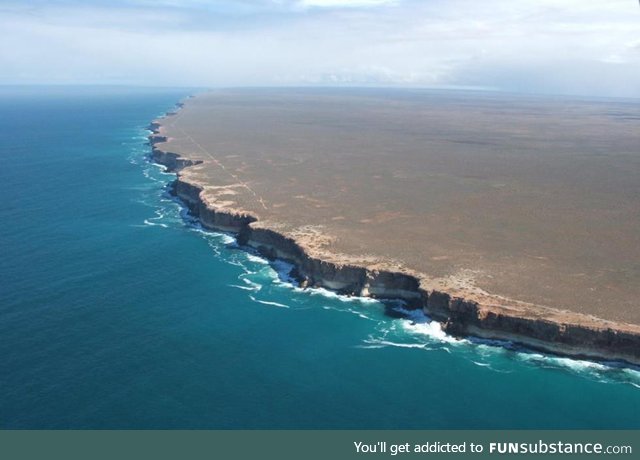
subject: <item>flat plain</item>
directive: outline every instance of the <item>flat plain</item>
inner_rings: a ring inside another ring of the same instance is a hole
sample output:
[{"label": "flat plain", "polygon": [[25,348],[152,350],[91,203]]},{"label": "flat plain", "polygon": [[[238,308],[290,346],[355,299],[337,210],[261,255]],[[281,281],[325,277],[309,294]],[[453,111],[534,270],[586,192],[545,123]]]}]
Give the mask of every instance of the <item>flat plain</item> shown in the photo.
[{"label": "flat plain", "polygon": [[250,213],[259,219],[258,225],[268,226],[297,239],[312,253],[332,261],[403,270],[418,275],[425,284],[489,303],[517,302],[588,314],[612,321],[640,324],[640,109],[636,101],[515,96],[495,93],[415,90],[244,89],[211,91],[187,100],[178,114],[163,121],[162,132],[169,139],[161,148],[204,163],[182,170],[183,177],[204,187],[206,198],[218,208]]}]

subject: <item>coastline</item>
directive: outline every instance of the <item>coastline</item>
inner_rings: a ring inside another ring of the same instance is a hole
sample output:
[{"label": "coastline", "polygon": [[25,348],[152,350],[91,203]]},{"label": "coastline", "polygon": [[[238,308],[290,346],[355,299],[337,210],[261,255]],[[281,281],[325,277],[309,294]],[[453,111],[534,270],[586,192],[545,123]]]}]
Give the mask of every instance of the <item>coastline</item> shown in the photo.
[{"label": "coastline", "polygon": [[[247,212],[223,208],[206,200],[201,193],[205,185],[183,173],[188,168],[203,162],[161,148],[168,139],[163,132],[163,121],[177,113],[173,111],[150,124],[149,142],[152,147],[152,160],[177,174],[172,191],[200,221],[205,228],[235,233],[240,244],[251,246],[269,259],[282,259],[293,264],[301,287],[323,287],[343,294],[366,297],[402,299],[413,309],[422,309],[426,315],[439,322],[446,333],[459,337],[471,336],[487,339],[515,342],[527,348],[575,358],[625,362],[634,365],[640,365],[640,326],[601,319],[589,315],[540,306],[526,307],[520,302],[497,304],[475,300],[459,292],[433,288],[418,274],[398,269],[377,268],[355,263],[341,263],[328,257],[320,257],[301,241],[278,231],[277,226],[260,221],[259,217]],[[184,104],[178,103],[178,111]]]}]

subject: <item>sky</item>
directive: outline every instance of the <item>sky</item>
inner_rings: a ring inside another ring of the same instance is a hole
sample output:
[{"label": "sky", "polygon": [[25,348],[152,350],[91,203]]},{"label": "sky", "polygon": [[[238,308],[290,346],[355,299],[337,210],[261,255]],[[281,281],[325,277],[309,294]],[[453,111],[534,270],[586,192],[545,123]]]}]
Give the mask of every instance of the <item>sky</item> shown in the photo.
[{"label": "sky", "polygon": [[640,97],[640,6],[637,0],[238,0],[89,0],[82,1],[0,0],[0,84],[101,84],[206,87],[249,86],[382,86],[492,89],[511,92]]}]

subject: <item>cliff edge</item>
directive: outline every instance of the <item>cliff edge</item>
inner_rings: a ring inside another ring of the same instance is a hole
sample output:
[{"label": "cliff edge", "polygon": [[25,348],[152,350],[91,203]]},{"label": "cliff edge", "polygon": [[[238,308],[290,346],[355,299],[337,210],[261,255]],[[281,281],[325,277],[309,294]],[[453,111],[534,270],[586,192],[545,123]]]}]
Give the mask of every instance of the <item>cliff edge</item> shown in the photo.
[{"label": "cliff edge", "polygon": [[267,257],[285,260],[295,265],[297,277],[302,287],[323,287],[347,295],[403,299],[410,308],[421,309],[430,317],[440,322],[446,332],[455,336],[471,336],[515,342],[534,349],[579,358],[622,361],[640,366],[640,325],[602,319],[592,315],[552,308],[528,302],[516,301],[503,296],[492,295],[480,289],[460,283],[447,284],[438,279],[388,260],[352,257],[333,253],[320,241],[324,236],[310,232],[295,231],[279,222],[261,218],[259,211],[245,209],[240,202],[224,198],[234,194],[234,187],[244,187],[247,194],[254,191],[245,183],[212,183],[201,175],[199,167],[218,162],[214,157],[207,158],[202,147],[192,155],[170,151],[164,125],[177,115],[170,112],[165,118],[154,121],[149,127],[152,133],[149,137],[154,161],[165,166],[177,175],[172,191],[207,228],[236,233],[239,243],[251,246]]}]

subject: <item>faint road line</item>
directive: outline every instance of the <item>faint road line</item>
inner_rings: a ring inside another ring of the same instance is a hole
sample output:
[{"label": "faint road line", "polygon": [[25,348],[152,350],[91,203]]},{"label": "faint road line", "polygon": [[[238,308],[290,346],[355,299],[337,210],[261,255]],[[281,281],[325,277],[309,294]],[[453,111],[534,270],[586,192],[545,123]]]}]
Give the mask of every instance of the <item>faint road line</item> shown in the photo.
[{"label": "faint road line", "polygon": [[206,155],[225,172],[229,175],[243,187],[249,191],[260,203],[265,210],[268,209],[262,197],[252,189],[249,185],[228,169],[212,154],[207,150],[183,129],[175,124],[181,114],[179,111],[177,114],[170,118],[174,118],[168,125],[177,129],[204,154]]}]

